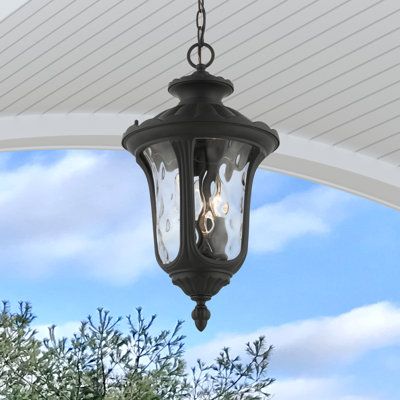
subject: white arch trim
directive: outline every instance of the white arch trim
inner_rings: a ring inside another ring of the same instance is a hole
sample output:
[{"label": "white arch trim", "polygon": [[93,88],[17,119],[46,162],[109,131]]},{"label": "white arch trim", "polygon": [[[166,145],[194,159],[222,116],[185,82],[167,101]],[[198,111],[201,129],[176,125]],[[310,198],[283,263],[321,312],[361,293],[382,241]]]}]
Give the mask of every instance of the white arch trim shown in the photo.
[{"label": "white arch trim", "polygon": [[[261,167],[271,170],[303,178],[338,188],[359,195],[400,210],[400,169],[394,165],[340,148],[281,133],[281,143],[279,150],[265,161]],[[74,114],[60,115],[56,114],[34,115],[0,118],[0,151],[9,151],[70,148],[79,149],[102,149],[117,150],[121,149],[120,143],[121,135],[128,126],[133,123],[135,116],[123,114],[94,114]]]}]

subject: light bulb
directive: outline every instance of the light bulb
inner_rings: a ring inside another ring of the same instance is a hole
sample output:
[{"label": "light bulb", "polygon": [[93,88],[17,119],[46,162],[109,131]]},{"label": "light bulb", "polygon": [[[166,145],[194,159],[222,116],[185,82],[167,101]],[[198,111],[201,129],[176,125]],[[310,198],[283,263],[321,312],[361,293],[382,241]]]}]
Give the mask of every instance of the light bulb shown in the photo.
[{"label": "light bulb", "polygon": [[229,210],[229,203],[224,201],[224,200],[220,194],[219,193],[210,200],[210,204],[212,211],[213,214],[218,217],[224,217],[228,214]]}]

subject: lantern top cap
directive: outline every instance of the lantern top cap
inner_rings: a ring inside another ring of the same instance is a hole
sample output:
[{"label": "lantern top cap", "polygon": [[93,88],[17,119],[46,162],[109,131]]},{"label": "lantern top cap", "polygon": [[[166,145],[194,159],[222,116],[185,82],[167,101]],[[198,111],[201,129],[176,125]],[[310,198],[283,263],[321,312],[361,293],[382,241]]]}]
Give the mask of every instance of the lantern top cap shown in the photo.
[{"label": "lantern top cap", "polygon": [[232,94],[234,90],[234,86],[232,82],[222,77],[213,75],[204,70],[198,70],[189,75],[186,75],[178,79],[174,79],[168,86],[168,91],[174,96],[180,99],[181,102],[198,102],[202,100],[213,103],[221,103],[222,99]]},{"label": "lantern top cap", "polygon": [[[223,98],[231,94],[234,89],[232,82],[221,77],[217,77],[202,69],[191,74],[172,81],[168,88],[169,92],[180,100],[179,104],[169,109],[163,111],[154,117],[139,124],[137,120],[124,134],[122,144],[126,149],[128,139],[136,143],[134,147],[140,143],[145,142],[151,138],[168,138],[177,135],[177,126],[186,130],[185,136],[194,131],[193,127],[205,124],[209,127],[213,124],[212,137],[224,137],[235,136],[232,129],[240,127],[241,135],[245,140],[253,133],[257,136],[258,146],[276,149],[279,145],[279,137],[276,131],[263,122],[259,121],[253,122],[238,111],[226,106],[222,102]],[[209,135],[208,130],[204,131]],[[139,136],[143,138],[139,140]]]}]

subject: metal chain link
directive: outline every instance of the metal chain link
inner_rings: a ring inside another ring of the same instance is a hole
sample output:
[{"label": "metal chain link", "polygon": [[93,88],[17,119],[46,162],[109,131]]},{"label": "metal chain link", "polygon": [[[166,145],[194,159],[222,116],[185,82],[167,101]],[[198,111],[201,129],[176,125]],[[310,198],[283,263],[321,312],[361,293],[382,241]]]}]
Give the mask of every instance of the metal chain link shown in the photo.
[{"label": "metal chain link", "polygon": [[198,56],[199,64],[202,64],[202,48],[204,45],[204,40],[206,25],[206,12],[204,4],[204,0],[198,0],[198,9],[196,17],[197,32],[198,44]]},{"label": "metal chain link", "polygon": [[[193,67],[199,70],[204,70],[212,64],[214,60],[215,56],[214,50],[211,45],[205,42],[204,38],[205,34],[206,26],[206,12],[204,4],[204,0],[198,0],[198,10],[196,15],[197,37],[197,42],[189,48],[187,55],[187,59],[189,64]],[[207,63],[203,64],[203,60],[202,55],[204,47],[210,52],[210,59]],[[191,52],[197,48],[198,58],[198,63],[196,66],[191,59]]]}]

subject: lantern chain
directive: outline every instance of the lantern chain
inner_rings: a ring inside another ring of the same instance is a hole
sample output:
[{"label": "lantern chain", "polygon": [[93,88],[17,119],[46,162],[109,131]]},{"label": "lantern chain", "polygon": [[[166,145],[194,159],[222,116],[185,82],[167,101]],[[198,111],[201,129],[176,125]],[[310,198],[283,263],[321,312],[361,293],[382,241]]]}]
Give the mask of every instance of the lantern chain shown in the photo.
[{"label": "lantern chain", "polygon": [[[205,9],[204,0],[198,0],[198,10],[196,16],[197,38],[197,43],[196,43],[190,47],[187,56],[188,61],[190,65],[199,70],[203,70],[210,66],[214,60],[215,54],[213,48],[204,40],[207,20],[206,10]],[[203,49],[206,48],[211,52],[211,57],[209,61],[205,64],[203,64]],[[191,58],[191,54],[194,49],[197,49],[198,57],[198,65],[194,64]]]},{"label": "lantern chain", "polygon": [[204,45],[204,40],[206,25],[206,11],[204,5],[204,0],[198,0],[198,9],[196,17],[197,32],[198,44],[198,58],[199,64],[202,64],[202,48]]}]

